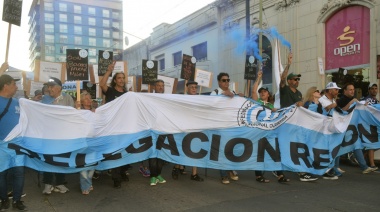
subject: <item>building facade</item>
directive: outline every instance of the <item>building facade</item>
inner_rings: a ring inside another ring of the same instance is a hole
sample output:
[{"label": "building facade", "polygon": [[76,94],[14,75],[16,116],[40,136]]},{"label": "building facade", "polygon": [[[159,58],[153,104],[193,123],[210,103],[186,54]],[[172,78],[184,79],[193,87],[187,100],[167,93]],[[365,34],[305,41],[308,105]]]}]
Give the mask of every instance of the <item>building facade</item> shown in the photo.
[{"label": "building facade", "polygon": [[[281,59],[284,66],[290,50],[293,54],[293,63],[289,71],[302,74],[299,89],[304,93],[311,85],[322,89],[328,81],[334,81],[341,85],[348,81],[354,82],[358,96],[366,94],[369,82],[378,82],[378,74],[380,67],[380,0],[263,0],[263,60],[271,71],[264,71],[264,84],[270,87],[272,91],[276,90],[274,73],[271,68],[274,62],[272,58],[275,48],[273,48],[276,38],[285,41],[280,45]],[[238,91],[244,91],[247,83],[244,77],[246,46],[245,36],[246,24],[246,0],[218,0],[187,17],[173,24],[162,24],[156,27],[145,45],[150,59],[159,61],[159,70],[158,74],[173,77],[180,78],[180,66],[178,57],[179,53],[192,55],[197,58],[197,68],[213,72],[215,79],[218,72],[228,72],[232,80],[238,83]],[[254,38],[258,31],[259,7],[259,0],[250,0],[250,37]],[[138,64],[128,69],[137,69],[133,74],[137,75],[141,74],[141,59],[135,56],[125,58],[131,64]],[[325,73],[321,73],[318,63],[318,58],[321,58]],[[213,80],[213,88],[201,90],[207,92],[217,87],[216,79]],[[125,54],[132,55],[134,50],[131,48],[126,50]],[[177,88],[180,93],[181,88]],[[286,41],[290,44],[285,45]]]},{"label": "building facade", "polygon": [[113,51],[114,54],[121,53],[123,48],[123,21],[122,0],[89,0],[85,1],[65,0],[33,0],[29,13],[30,52],[31,70],[35,71],[35,64],[36,60],[55,62],[66,62],[66,49],[88,49],[90,64],[97,64],[98,50],[106,50]]}]

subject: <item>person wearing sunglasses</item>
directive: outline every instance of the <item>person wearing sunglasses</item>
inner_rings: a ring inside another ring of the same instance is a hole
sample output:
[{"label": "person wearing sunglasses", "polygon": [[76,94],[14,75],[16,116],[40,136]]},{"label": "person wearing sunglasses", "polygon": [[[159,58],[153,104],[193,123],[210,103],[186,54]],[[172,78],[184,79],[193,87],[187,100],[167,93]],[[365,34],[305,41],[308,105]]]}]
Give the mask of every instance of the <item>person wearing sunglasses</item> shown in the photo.
[{"label": "person wearing sunglasses", "polygon": [[[289,69],[292,62],[292,54],[291,52],[288,56],[288,65],[285,67],[284,71],[281,76],[280,87],[280,104],[281,108],[290,107],[288,106],[295,105],[299,107],[299,106],[303,106],[302,95],[302,93],[297,89],[299,85],[301,74],[296,74],[292,73],[288,74]],[[317,180],[318,178],[312,176],[311,174],[307,173],[298,173],[299,175],[300,181],[304,182],[313,181]]]},{"label": "person wearing sunglasses", "polygon": [[235,96],[236,95],[240,95],[238,96],[244,97],[244,94],[240,93],[236,93],[234,90],[230,90],[229,88],[230,82],[229,74],[224,72],[222,72],[218,74],[217,78],[219,87],[213,91],[212,91],[210,95],[223,95],[231,97],[231,98]]},{"label": "person wearing sunglasses", "polygon": [[[222,72],[218,74],[217,78],[219,87],[213,91],[212,91],[210,95],[224,95],[229,97],[232,98],[237,95],[242,97],[245,95],[241,93],[237,93],[233,90],[230,90],[229,87],[230,77],[229,79],[229,74],[224,72]],[[220,172],[222,180],[221,179],[222,184],[228,184],[230,183],[229,179],[236,181],[239,179],[237,174],[235,171],[229,170],[228,171],[224,170],[220,170]],[[229,174],[229,178],[228,176]]]}]

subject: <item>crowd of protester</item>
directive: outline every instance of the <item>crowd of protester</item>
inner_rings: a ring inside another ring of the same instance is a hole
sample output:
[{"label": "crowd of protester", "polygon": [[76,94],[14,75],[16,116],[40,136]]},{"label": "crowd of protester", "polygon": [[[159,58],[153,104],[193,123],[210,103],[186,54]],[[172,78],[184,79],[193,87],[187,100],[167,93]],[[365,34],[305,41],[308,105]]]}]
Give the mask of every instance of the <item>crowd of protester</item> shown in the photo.
[{"label": "crowd of protester", "polygon": [[[369,95],[359,100],[354,97],[354,84],[348,83],[341,88],[334,82],[329,82],[321,92],[314,85],[308,89],[304,98],[298,88],[301,78],[301,74],[288,73],[292,60],[292,54],[288,55],[288,63],[281,76],[280,89],[280,104],[282,109],[293,105],[305,108],[324,115],[331,116],[333,110],[351,112],[358,101],[367,105],[378,104],[377,96],[378,90],[377,84],[371,83],[368,88]],[[18,122],[20,115],[18,99],[12,97],[17,91],[16,79],[3,73],[9,66],[5,62],[0,68],[0,139],[4,140],[7,135]],[[61,105],[95,112],[97,105],[91,98],[90,94],[86,92],[80,93],[80,102],[76,102],[69,95],[62,92],[62,83],[59,79],[51,77],[41,90],[36,90],[31,100],[40,102],[44,104]],[[27,210],[21,199],[23,195],[24,173],[24,167],[13,167],[0,173],[0,187],[1,211],[10,208],[9,192],[13,195],[12,205],[14,209]],[[106,104],[121,96],[127,92],[124,73],[117,73],[113,75],[110,86],[106,83],[115,66],[115,61],[108,68],[105,74],[99,83]],[[253,85],[251,98],[259,104],[275,112],[275,99],[267,87],[259,87],[264,72],[259,69],[256,81]],[[162,168],[166,162],[159,158],[148,158],[149,168],[142,164],[138,171],[145,177],[149,177],[151,186],[166,182],[162,175]],[[64,184],[66,184],[65,174],[44,172],[43,179],[45,186],[42,193],[49,196],[53,192],[65,193],[70,191]],[[221,72],[217,77],[218,87],[209,95],[223,95],[232,98],[245,96],[229,88],[230,79],[228,73]],[[83,195],[88,195],[93,190],[92,179],[98,179],[101,172],[94,170],[86,170],[79,173],[80,188]],[[356,149],[353,154],[363,173],[367,174],[378,169],[375,164],[374,157],[374,150],[368,150],[369,166],[365,160],[362,149]],[[107,171],[114,183],[114,188],[122,188],[122,181],[129,181],[128,164]],[[334,161],[334,166],[321,176],[324,179],[336,180],[346,172],[339,167],[339,156]],[[220,170],[221,183],[229,184],[231,180],[235,181],[239,179],[237,171],[231,170]],[[179,176],[188,174],[182,164],[174,164],[172,171],[172,180],[177,180]],[[186,85],[186,95],[197,95],[198,83],[190,80]],[[301,182],[315,181],[319,178],[309,173],[297,173]],[[279,183],[287,183],[291,180],[286,178],[282,170],[272,171]],[[164,80],[157,80],[153,85],[154,93],[164,93]],[[267,183],[271,180],[265,179],[263,170],[255,170],[256,182]],[[205,180],[197,174],[197,167],[193,167],[189,179],[200,182]],[[343,89],[342,96],[338,99],[338,92]],[[12,189],[7,185],[12,178]]]}]

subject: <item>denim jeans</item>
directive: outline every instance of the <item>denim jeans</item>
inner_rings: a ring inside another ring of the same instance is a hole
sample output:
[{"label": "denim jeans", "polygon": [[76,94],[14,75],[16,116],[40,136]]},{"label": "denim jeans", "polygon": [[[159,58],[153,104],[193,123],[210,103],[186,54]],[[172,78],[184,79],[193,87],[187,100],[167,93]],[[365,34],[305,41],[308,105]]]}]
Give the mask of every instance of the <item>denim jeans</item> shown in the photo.
[{"label": "denim jeans", "polygon": [[13,167],[2,172],[0,172],[0,197],[2,200],[8,198],[7,193],[8,192],[7,187],[7,177],[8,173],[13,175],[11,179],[13,180],[13,201],[20,201],[24,185],[24,167],[20,166],[16,167]]},{"label": "denim jeans", "polygon": [[96,170],[85,170],[80,172],[80,186],[82,191],[89,191],[91,186],[92,186],[92,178],[95,171]]},{"label": "denim jeans", "polygon": [[361,169],[364,170],[368,168],[368,166],[365,160],[363,153],[361,149],[356,149],[352,152],[354,152],[355,157],[357,160]]},{"label": "denim jeans", "polygon": [[55,175],[55,185],[62,185],[66,183],[65,180],[65,174],[61,173],[44,172],[43,175],[43,183],[46,184],[53,185],[53,178]]}]

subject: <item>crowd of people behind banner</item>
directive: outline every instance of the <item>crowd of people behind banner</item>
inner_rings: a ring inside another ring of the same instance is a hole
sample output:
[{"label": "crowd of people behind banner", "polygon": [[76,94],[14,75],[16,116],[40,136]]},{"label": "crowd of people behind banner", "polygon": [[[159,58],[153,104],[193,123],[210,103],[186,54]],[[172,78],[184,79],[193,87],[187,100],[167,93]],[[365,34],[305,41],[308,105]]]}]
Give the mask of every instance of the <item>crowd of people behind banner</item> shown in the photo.
[{"label": "crowd of people behind banner", "polygon": [[[354,96],[354,84],[348,83],[341,88],[334,82],[329,82],[321,92],[314,86],[308,89],[304,99],[298,87],[301,78],[300,74],[288,73],[292,60],[292,54],[288,54],[288,63],[281,76],[280,87],[280,104],[282,109],[294,105],[305,108],[324,115],[331,116],[333,110],[351,112],[358,101]],[[0,139],[4,140],[7,135],[18,123],[20,115],[20,108],[17,99],[12,98],[18,89],[15,82],[19,80],[3,73],[9,68],[8,64],[4,63],[0,68]],[[85,92],[81,93],[80,102],[76,102],[68,95],[62,92],[62,83],[59,79],[51,77],[41,90],[36,90],[35,95],[31,100],[40,102],[45,104],[60,105],[95,111],[97,106],[92,100],[90,94]],[[8,209],[10,205],[9,195],[13,197],[12,208],[20,210],[26,210],[26,206],[22,202],[24,178],[24,167],[14,167],[0,172],[0,187],[1,211]],[[112,101],[127,92],[124,72],[114,74],[110,86],[107,85],[107,79],[111,75],[115,65],[115,61],[108,68],[99,85],[105,97],[105,103]],[[150,177],[150,185],[154,186],[167,181],[160,175],[165,161],[159,158],[148,158],[149,167],[145,167],[143,162],[138,171],[145,177]],[[44,172],[43,177],[44,187],[42,194],[49,195],[53,192],[65,193],[70,190],[65,186],[65,174]],[[260,70],[253,86],[251,98],[259,104],[273,111],[277,110],[274,106],[274,98],[267,87],[258,88],[263,74]],[[223,95],[232,98],[239,96],[244,97],[242,93],[237,93],[229,88],[229,74],[222,72],[217,77],[219,87],[210,93],[213,95]],[[361,149],[356,149],[353,154],[363,173],[366,174],[377,170],[374,159],[374,150],[368,150],[369,165],[368,166]],[[93,170],[80,171],[80,186],[83,195],[87,195],[95,188],[91,185],[93,179],[98,179],[100,172]],[[128,164],[108,170],[114,183],[114,188],[121,188],[122,181],[128,181]],[[321,176],[324,179],[337,180],[345,171],[339,168],[339,156],[334,161],[334,166]],[[369,95],[360,100],[367,105],[378,104],[377,96],[378,90],[377,84],[371,83],[368,88]],[[237,172],[232,170],[220,170],[222,184],[229,184],[231,179],[235,181],[239,179]],[[172,170],[172,177],[175,181],[179,176],[186,174],[185,167],[175,163]],[[190,81],[186,83],[187,95],[197,95],[198,82]],[[298,173],[300,181],[304,182],[317,180],[318,178],[308,173]],[[290,181],[281,170],[273,172],[279,183],[286,183]],[[158,80],[153,84],[154,93],[164,93],[164,81]],[[269,183],[268,179],[264,178],[263,171],[255,170],[256,181],[262,183]],[[192,167],[190,179],[202,183],[203,179],[198,175],[196,167]],[[338,98],[339,90],[343,90],[342,96]],[[8,188],[8,184],[12,184],[12,188]]]}]

